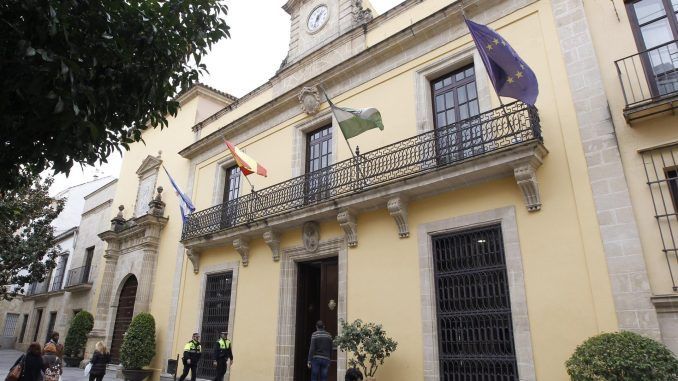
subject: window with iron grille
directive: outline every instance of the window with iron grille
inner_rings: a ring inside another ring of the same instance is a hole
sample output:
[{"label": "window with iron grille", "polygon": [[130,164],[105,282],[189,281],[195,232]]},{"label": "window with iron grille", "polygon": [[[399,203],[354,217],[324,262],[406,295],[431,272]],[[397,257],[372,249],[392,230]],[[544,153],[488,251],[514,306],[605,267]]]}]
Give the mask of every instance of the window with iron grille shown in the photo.
[{"label": "window with iron grille", "polygon": [[237,217],[238,208],[237,201],[240,191],[240,185],[241,171],[237,165],[224,169],[225,173],[223,196],[222,201],[224,205],[222,212],[221,225],[223,229],[231,226]]},{"label": "window with iron grille", "polygon": [[19,314],[9,313],[6,314],[4,330],[2,335],[6,337],[10,337],[14,336],[14,335],[16,328],[17,323],[19,318]]},{"label": "window with iron grille", "polygon": [[498,225],[432,237],[436,296],[439,357],[439,368],[442,381],[518,381],[518,375],[514,344],[509,289],[501,230]]},{"label": "window with iron grille", "polygon": [[198,365],[198,377],[205,378],[213,379],[216,375],[216,369],[213,365],[213,350],[219,337],[220,332],[228,330],[230,316],[231,292],[233,272],[230,271],[223,273],[208,275],[206,281],[203,308],[203,312],[201,330],[201,341],[203,353],[200,361]]},{"label": "window with iron grille", "polygon": [[435,125],[436,131],[441,131],[436,140],[439,160],[450,162],[468,157],[479,153],[478,150],[482,150],[482,133],[481,124],[478,118],[480,111],[475,77],[474,66],[470,65],[454,71],[431,82]]},{"label": "window with iron grille", "polygon": [[306,188],[306,192],[308,201],[316,201],[328,198],[330,183],[328,167],[332,164],[332,125],[327,126],[316,130],[307,135],[306,159],[306,172],[308,175],[308,182]]},{"label": "window with iron grille", "polygon": [[671,145],[641,152],[651,199],[653,203],[655,216],[658,226],[658,231],[667,265],[667,274],[671,279],[674,292],[678,290],[677,276],[678,272],[678,161],[678,144]]}]

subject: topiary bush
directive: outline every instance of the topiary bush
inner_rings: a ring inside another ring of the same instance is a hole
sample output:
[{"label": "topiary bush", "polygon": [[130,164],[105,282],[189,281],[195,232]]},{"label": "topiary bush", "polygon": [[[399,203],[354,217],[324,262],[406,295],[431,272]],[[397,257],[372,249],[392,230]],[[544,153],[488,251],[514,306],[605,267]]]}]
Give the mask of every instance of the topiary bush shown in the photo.
[{"label": "topiary bush", "polygon": [[379,365],[383,364],[384,360],[392,354],[397,348],[397,342],[388,337],[380,324],[370,323],[363,323],[359,318],[352,323],[348,324],[342,320],[340,322],[342,327],[341,332],[334,340],[335,344],[343,351],[348,352],[352,355],[348,362],[351,367],[360,367],[366,377],[374,377]]},{"label": "topiary bush", "polygon": [[124,336],[122,345],[120,351],[120,360],[124,369],[137,370],[149,365],[155,355],[155,322],[153,316],[148,313],[140,313],[134,317]]},{"label": "topiary bush", "polygon": [[78,359],[78,362],[84,358],[84,352],[88,333],[92,330],[94,321],[93,315],[86,311],[79,311],[72,320],[64,344],[64,356],[68,358],[74,358]]},{"label": "topiary bush", "polygon": [[664,345],[653,340],[631,332],[621,332],[617,333],[605,333],[590,338],[576,348],[575,352],[566,363],[567,371],[573,381],[673,381],[678,380],[678,359]]}]

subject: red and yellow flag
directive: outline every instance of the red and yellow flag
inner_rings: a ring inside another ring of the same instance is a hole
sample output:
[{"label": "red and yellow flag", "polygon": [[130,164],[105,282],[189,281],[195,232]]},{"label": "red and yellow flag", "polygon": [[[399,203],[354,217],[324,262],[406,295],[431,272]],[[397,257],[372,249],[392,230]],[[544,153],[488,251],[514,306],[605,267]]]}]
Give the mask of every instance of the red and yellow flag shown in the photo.
[{"label": "red and yellow flag", "polygon": [[255,160],[243,152],[237,147],[228,141],[224,138],[223,140],[230,151],[242,173],[246,176],[255,173],[262,176],[267,177],[267,170]]}]

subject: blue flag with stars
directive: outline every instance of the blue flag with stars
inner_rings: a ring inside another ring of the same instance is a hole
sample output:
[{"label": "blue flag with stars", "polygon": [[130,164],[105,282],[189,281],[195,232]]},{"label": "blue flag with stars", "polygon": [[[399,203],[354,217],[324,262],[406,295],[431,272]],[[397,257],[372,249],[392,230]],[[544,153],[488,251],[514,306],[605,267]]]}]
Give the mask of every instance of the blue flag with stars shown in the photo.
[{"label": "blue flag with stars", "polygon": [[535,74],[513,49],[497,32],[486,26],[465,19],[466,23],[497,94],[503,96],[520,100],[529,105],[534,105],[538,95],[538,83]]}]

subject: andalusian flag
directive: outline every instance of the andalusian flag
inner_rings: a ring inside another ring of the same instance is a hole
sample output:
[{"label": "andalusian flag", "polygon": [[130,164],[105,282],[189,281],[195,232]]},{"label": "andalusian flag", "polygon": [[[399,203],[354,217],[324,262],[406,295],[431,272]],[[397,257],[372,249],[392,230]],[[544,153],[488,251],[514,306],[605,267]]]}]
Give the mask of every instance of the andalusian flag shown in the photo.
[{"label": "andalusian flag", "polygon": [[334,115],[338,122],[345,139],[349,139],[371,129],[378,128],[382,131],[384,128],[381,116],[378,110],[374,108],[355,109],[339,107],[334,105],[326,94],[325,95]]},{"label": "andalusian flag", "polygon": [[255,173],[265,177],[267,176],[267,170],[262,166],[255,160],[243,152],[237,147],[228,141],[224,138],[223,140],[230,151],[242,173],[246,176]]}]

